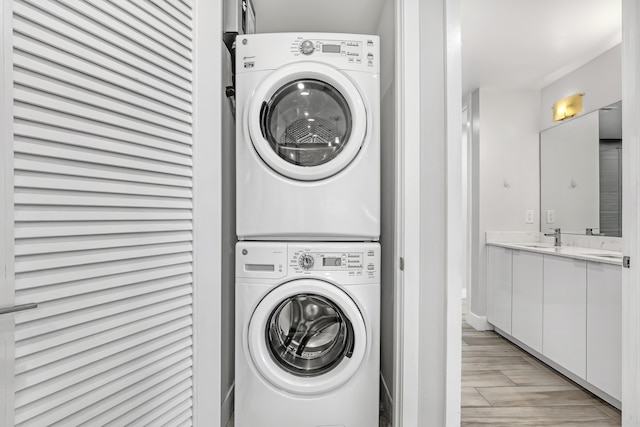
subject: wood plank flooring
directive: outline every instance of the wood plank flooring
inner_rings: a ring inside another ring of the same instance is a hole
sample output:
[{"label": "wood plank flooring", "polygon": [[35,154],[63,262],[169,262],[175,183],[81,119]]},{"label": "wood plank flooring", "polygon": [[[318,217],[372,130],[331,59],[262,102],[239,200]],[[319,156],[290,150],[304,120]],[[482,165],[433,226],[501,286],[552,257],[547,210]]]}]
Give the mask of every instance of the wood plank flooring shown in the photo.
[{"label": "wood plank flooring", "polygon": [[621,425],[621,415],[619,411],[593,395],[492,331],[477,331],[464,322],[465,307],[463,305],[462,338],[462,391],[461,426],[467,427],[478,426],[598,426],[606,427]]}]

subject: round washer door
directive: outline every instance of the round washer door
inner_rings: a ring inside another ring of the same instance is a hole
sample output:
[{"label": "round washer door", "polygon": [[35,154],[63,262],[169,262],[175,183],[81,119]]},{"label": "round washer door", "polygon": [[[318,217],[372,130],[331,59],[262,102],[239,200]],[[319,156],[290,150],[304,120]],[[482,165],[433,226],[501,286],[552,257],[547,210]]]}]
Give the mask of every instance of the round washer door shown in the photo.
[{"label": "round washer door", "polygon": [[244,119],[254,148],[264,163],[280,175],[296,180],[311,181],[324,179],[340,172],[355,159],[364,143],[367,131],[367,114],[363,99],[353,82],[345,75],[336,69],[324,64],[308,62],[301,62],[287,65],[276,70],[264,79],[254,92]]},{"label": "round washer door", "polygon": [[371,339],[360,311],[353,300],[337,286],[320,280],[300,279],[280,285],[264,297],[253,312],[248,329],[247,342],[252,361],[260,374],[270,383],[281,390],[300,395],[320,394],[333,390],[346,382],[355,374],[365,357]]}]

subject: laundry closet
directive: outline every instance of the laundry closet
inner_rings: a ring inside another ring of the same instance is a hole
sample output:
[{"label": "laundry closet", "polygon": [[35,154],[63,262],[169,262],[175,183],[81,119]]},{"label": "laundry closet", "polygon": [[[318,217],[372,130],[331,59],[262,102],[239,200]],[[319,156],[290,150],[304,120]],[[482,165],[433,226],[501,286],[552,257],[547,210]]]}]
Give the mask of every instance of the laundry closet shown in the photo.
[{"label": "laundry closet", "polygon": [[[355,399],[341,410],[340,404],[348,395],[355,396],[380,388],[379,394],[388,418],[391,413],[393,374],[393,277],[395,149],[393,72],[394,5],[391,0],[366,4],[367,13],[343,10],[336,16],[331,4],[314,13],[313,24],[305,18],[305,7],[291,9],[254,1],[249,7],[247,23],[254,15],[256,35],[239,36],[231,52],[243,59],[235,61],[235,80],[227,76],[229,101],[223,124],[229,136],[235,132],[236,151],[225,147],[223,165],[225,199],[236,203],[223,205],[225,226],[226,276],[223,309],[223,343],[233,343],[234,322],[244,322],[246,307],[239,301],[233,309],[232,301],[250,300],[247,285],[262,276],[257,266],[273,266],[312,274],[320,270],[330,280],[336,265],[351,277],[368,276],[379,284],[372,291],[370,307],[359,307],[361,313],[375,316],[361,323],[369,335],[355,336],[356,346],[372,339],[375,346],[363,348],[368,353],[375,351],[375,380],[369,372],[366,385],[332,386],[326,393],[339,400],[329,405],[340,411],[374,412],[378,419],[377,393],[374,411],[366,408],[374,405],[370,400]],[[244,373],[255,359],[238,357],[252,343],[238,343],[245,338],[236,332],[235,354],[231,345],[223,345],[223,420],[231,413],[234,395],[236,411],[250,412],[252,404],[236,400],[252,390]],[[296,376],[296,367],[278,370],[258,362],[257,368],[268,381],[298,397],[289,403],[312,418],[314,409],[325,413],[322,401],[315,401]],[[300,105],[306,105],[305,116],[291,118],[304,123],[304,133],[314,136],[295,144],[297,148],[273,148],[278,140],[296,138],[287,130],[277,134],[287,113],[287,101],[302,115]],[[321,137],[335,139],[334,148],[315,152],[307,150]],[[288,255],[276,262],[279,256],[255,257],[254,252],[262,253],[273,246]],[[236,236],[240,239],[235,255],[235,288],[233,279],[231,246]],[[311,71],[296,63],[297,59],[313,61]],[[263,390],[263,397],[249,396],[246,401],[271,400]],[[322,98],[316,107],[307,102],[315,94]],[[355,71],[346,77],[335,69],[350,68]],[[277,411],[278,403],[274,401],[263,408]],[[355,286],[349,294],[356,295],[365,287]],[[274,356],[258,356],[269,365]],[[356,328],[354,322],[346,320],[347,330]],[[342,138],[360,142],[341,145]],[[286,66],[288,56],[299,57]],[[306,400],[312,405],[307,411],[303,407]],[[363,242],[367,248],[352,250]],[[235,124],[230,121],[235,106]],[[285,277],[267,273],[264,280],[268,277]],[[231,37],[227,37],[227,46],[232,47]],[[328,119],[338,124],[335,131]],[[275,34],[260,37],[261,32]],[[283,241],[264,244],[259,241]],[[357,16],[357,26],[351,21]]]}]

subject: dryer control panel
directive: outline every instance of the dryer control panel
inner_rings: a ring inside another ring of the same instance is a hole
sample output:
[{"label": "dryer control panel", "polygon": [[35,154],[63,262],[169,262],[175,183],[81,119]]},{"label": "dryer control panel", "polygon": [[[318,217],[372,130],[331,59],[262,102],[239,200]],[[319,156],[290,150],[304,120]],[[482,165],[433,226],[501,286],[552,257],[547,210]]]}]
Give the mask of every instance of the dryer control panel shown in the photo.
[{"label": "dryer control panel", "polygon": [[300,61],[316,61],[332,65],[339,69],[359,71],[364,71],[378,75],[380,66],[380,56],[379,37],[374,35],[319,33],[278,33],[276,34],[260,34],[239,36],[236,40],[236,71],[240,73],[261,70],[278,68],[285,64]]}]

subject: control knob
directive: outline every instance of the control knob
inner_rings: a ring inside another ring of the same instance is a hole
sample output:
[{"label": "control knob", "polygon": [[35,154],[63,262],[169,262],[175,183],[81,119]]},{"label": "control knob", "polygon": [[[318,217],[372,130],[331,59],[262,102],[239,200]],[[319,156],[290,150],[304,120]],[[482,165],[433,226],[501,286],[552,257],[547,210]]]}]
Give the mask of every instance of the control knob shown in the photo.
[{"label": "control knob", "polygon": [[300,45],[300,52],[306,55],[309,55],[313,53],[315,49],[314,44],[313,42],[309,40],[304,40]]},{"label": "control knob", "polygon": [[314,259],[312,255],[301,255],[299,259],[299,264],[301,268],[305,270],[309,270],[314,264]]}]

